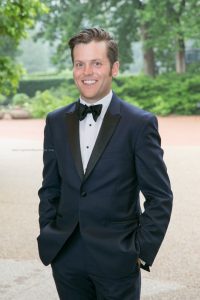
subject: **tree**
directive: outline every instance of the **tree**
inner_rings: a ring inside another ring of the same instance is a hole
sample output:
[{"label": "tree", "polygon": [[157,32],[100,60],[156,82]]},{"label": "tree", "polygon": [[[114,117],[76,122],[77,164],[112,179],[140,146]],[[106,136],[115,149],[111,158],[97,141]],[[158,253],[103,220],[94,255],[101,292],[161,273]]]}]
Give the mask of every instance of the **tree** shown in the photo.
[{"label": "tree", "polygon": [[53,60],[62,67],[64,62],[70,58],[69,53],[67,50],[67,40],[75,33],[85,27],[95,26],[104,28],[111,32],[119,42],[121,67],[123,71],[133,60],[132,50],[131,52],[132,41],[139,38],[137,29],[138,27],[136,13],[136,6],[139,0],[127,1],[119,1],[115,0],[105,1],[97,0],[93,1],[81,0],[77,1],[73,0],[69,1],[64,0],[56,1],[45,0],[44,3],[49,7],[49,14],[41,17],[40,21],[42,25],[39,33],[36,37],[48,39],[52,44],[57,43],[57,52]]},{"label": "tree", "polygon": [[103,27],[112,33],[118,41],[120,52],[120,65],[122,70],[126,70],[133,61],[132,45],[133,41],[143,40],[144,45],[143,50],[143,54],[145,65],[144,71],[146,75],[154,76],[155,72],[154,51],[152,46],[148,47],[147,41],[150,39],[147,29],[147,24],[141,20],[142,12],[146,6],[139,0],[124,0],[120,1],[116,0],[101,0],[89,1],[85,0],[76,1],[72,0],[69,2],[65,0],[52,2],[49,0],[45,0],[45,4],[49,7],[50,13],[47,15],[42,16],[41,21],[43,25],[38,36],[50,40],[51,42],[58,41],[57,52],[54,58],[54,62],[58,63],[63,66],[63,64],[69,56],[69,52],[65,51],[67,47],[66,43],[67,39],[84,27],[94,26]]},{"label": "tree", "polygon": [[146,7],[146,20],[149,20],[151,24],[149,28],[149,32],[152,38],[150,44],[151,45],[161,51],[171,48],[171,52],[173,50],[176,63],[176,73],[183,73],[186,71],[185,54],[185,43],[188,39],[199,40],[200,38],[200,20],[199,16],[200,2],[199,0],[162,0],[158,1],[154,0],[148,0]]},{"label": "tree", "polygon": [[1,0],[0,9],[0,93],[5,94],[9,94],[12,90],[17,88],[20,77],[23,71],[20,65],[15,62],[15,58],[18,45],[21,39],[26,37],[26,32],[27,28],[33,27],[34,21],[38,15],[47,11],[46,7],[37,0]]},{"label": "tree", "polygon": [[71,62],[70,55],[68,49],[67,42],[70,37],[78,30],[82,27],[85,21],[87,14],[85,11],[85,5],[82,1],[72,0],[69,1],[65,0],[54,0],[56,1],[48,0],[44,0],[43,2],[47,6],[49,11],[48,14],[41,15],[38,19],[39,19],[39,31],[35,37],[36,39],[40,38],[44,40],[48,40],[52,46],[56,48],[56,53],[52,58],[54,63],[61,69],[66,68],[66,62]]},{"label": "tree", "polygon": [[122,1],[114,0],[104,1],[98,0],[100,1],[87,1],[87,10],[89,13],[91,26],[97,24],[98,26],[103,27],[112,33],[118,42],[119,47],[120,51],[120,65],[122,70],[126,70],[133,61],[132,45],[133,41],[140,40],[138,28],[139,26],[138,12],[138,8],[140,8],[140,0]]},{"label": "tree", "polygon": [[[40,35],[53,42],[58,40],[57,54],[55,58],[56,62],[60,61],[62,65],[70,55],[66,50],[69,37],[84,27],[91,26],[100,26],[112,32],[118,41],[120,50],[120,59],[122,70],[126,70],[129,65],[134,59],[131,48],[134,41],[142,40],[143,45],[144,69],[145,74],[155,77],[156,69],[157,54],[161,62],[169,52],[171,56],[176,54],[176,69],[177,73],[181,73],[185,71],[185,41],[188,39],[199,39],[200,20],[198,10],[200,0],[132,0],[93,0],[95,1],[83,0],[75,1],[59,0],[55,1],[45,0],[45,4],[49,7],[50,11],[48,15],[42,17],[41,21],[44,25]],[[173,66],[173,62],[167,62],[167,66]]]}]

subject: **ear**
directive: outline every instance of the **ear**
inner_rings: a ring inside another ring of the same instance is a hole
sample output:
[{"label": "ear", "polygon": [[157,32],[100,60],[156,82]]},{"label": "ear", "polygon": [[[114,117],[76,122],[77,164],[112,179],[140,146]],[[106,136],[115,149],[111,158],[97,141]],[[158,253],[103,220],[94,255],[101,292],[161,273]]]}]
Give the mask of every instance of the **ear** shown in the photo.
[{"label": "ear", "polygon": [[118,61],[114,62],[114,63],[112,67],[112,77],[116,77],[118,75],[119,69],[119,61]]}]

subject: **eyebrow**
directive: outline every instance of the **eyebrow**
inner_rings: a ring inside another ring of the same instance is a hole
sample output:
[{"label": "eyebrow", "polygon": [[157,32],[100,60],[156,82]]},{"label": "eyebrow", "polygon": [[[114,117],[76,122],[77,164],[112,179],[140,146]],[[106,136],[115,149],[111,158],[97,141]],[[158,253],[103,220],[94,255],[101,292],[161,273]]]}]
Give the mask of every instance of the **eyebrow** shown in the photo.
[{"label": "eyebrow", "polygon": [[[90,62],[94,62],[98,60],[103,61],[101,58],[95,58],[97,59],[87,60]],[[79,60],[74,60],[74,62],[83,62],[85,61]]]}]

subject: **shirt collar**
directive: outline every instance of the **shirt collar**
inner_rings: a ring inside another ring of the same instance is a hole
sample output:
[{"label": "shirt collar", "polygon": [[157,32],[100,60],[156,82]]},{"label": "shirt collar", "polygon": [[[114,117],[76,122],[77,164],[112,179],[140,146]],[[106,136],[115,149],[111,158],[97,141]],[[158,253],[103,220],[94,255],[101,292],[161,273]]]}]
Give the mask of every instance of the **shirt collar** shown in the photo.
[{"label": "shirt collar", "polygon": [[113,93],[111,89],[109,93],[110,94],[108,94],[104,97],[98,101],[94,103],[89,103],[85,101],[80,97],[80,103],[81,103],[88,106],[102,104],[102,110],[100,115],[99,118],[104,118],[104,116],[112,99]]}]

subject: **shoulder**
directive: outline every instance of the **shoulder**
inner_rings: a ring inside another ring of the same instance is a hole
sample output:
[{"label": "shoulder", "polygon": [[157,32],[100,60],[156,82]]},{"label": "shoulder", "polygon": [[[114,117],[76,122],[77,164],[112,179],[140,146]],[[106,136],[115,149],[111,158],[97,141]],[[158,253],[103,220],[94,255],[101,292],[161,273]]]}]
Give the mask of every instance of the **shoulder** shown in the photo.
[{"label": "shoulder", "polygon": [[157,119],[155,115],[148,111],[142,109],[132,104],[131,104],[116,96],[117,100],[118,101],[119,101],[121,109],[121,116],[132,122],[140,124],[155,122]]},{"label": "shoulder", "polygon": [[73,112],[75,109],[77,101],[76,101],[72,103],[63,107],[61,107],[55,110],[48,113],[47,116],[47,120],[50,120],[59,119],[67,113]]},{"label": "shoulder", "polygon": [[160,137],[158,131],[158,121],[156,116],[150,112],[144,110],[131,104],[124,101],[124,100],[117,98],[120,102],[121,112],[121,114],[123,121],[124,128],[128,128],[132,134],[136,135],[138,143],[143,142],[147,139],[148,140],[150,135],[153,139],[155,138],[160,140]]}]

